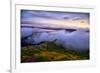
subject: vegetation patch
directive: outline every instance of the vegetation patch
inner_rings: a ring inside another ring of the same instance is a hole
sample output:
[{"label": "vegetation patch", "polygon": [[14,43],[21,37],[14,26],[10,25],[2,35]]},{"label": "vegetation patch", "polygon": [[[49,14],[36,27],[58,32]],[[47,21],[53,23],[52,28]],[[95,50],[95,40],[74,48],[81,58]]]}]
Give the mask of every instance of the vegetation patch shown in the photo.
[{"label": "vegetation patch", "polygon": [[85,60],[89,59],[89,51],[82,51],[80,52],[68,49],[65,49],[64,47],[56,45],[55,43],[51,42],[45,42],[35,45],[31,45],[21,46],[21,61],[22,63],[33,62],[39,62],[54,61],[62,61],[77,60]]}]

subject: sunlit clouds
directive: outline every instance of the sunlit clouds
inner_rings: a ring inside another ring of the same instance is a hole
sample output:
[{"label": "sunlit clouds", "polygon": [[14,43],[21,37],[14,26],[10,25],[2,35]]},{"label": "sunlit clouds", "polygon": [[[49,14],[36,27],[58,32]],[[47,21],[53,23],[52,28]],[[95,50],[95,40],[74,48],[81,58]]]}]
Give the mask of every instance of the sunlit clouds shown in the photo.
[{"label": "sunlit clouds", "polygon": [[56,12],[50,11],[52,12],[48,11],[37,11],[27,10],[29,11],[22,10],[22,17],[21,15],[22,20],[21,21],[23,27],[24,25],[27,26],[41,27],[42,28],[43,27],[54,28],[58,28],[73,29],[89,29],[89,13],[81,13],[67,12]]},{"label": "sunlit clouds", "polygon": [[52,42],[53,42],[62,46],[65,48],[68,48],[76,50],[89,50],[89,28],[90,30],[89,26],[90,26],[89,20],[90,18],[89,13],[77,12],[67,12],[57,11],[59,12],[55,11],[47,11],[31,10],[21,10],[21,38],[23,38],[25,39],[21,41],[25,44],[31,44],[35,45],[36,44],[40,44],[42,42],[47,42],[45,41]]}]

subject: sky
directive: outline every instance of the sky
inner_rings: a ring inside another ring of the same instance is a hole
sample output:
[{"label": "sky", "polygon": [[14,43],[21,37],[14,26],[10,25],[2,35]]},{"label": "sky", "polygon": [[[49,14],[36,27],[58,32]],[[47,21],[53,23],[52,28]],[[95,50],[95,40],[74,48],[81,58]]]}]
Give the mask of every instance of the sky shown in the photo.
[{"label": "sky", "polygon": [[[21,29],[21,36],[22,38],[27,37],[29,38],[24,40],[28,43],[35,44],[37,44],[44,41],[52,41],[56,40],[55,44],[56,43],[60,43],[59,44],[66,48],[72,48],[70,49],[74,48],[76,50],[85,50],[89,49],[89,32],[83,30],[84,29],[89,30],[89,13],[85,13],[73,12],[61,12],[49,11],[29,10],[21,10],[21,26],[26,26],[26,28],[22,28]],[[69,29],[76,29],[75,31],[69,32],[68,28]],[[28,27],[35,27],[33,28],[27,28]],[[58,29],[59,27],[59,30],[54,30],[57,29]],[[82,29],[82,30],[78,30],[78,29]]]},{"label": "sky", "polygon": [[58,28],[73,29],[89,29],[89,13],[85,13],[73,12],[68,12],[54,11],[47,11],[33,10],[21,10],[21,26],[30,26],[44,28],[44,27],[47,28]]}]

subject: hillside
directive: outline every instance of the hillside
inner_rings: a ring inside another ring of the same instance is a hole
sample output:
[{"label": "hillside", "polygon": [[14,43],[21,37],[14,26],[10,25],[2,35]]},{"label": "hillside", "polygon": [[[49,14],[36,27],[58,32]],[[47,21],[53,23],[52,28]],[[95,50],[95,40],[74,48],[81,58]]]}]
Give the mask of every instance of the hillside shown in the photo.
[{"label": "hillside", "polygon": [[59,46],[52,42],[42,42],[42,43],[35,45],[30,45],[22,46],[21,49],[21,61],[22,63],[33,62],[43,62],[47,61],[45,62],[50,61],[62,61],[77,60],[84,60],[89,59],[89,52],[88,51],[84,51],[78,52],[73,50],[67,49],[67,50],[61,46]]}]

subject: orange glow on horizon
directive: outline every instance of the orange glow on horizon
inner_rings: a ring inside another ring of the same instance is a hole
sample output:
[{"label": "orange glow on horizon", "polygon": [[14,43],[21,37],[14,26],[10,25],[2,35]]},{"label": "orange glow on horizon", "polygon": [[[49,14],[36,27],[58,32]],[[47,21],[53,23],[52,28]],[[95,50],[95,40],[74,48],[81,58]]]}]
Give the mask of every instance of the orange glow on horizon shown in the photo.
[{"label": "orange glow on horizon", "polygon": [[[28,21],[34,24],[35,23],[37,23],[38,25],[38,23],[43,25],[40,26],[44,25],[42,26],[48,26],[53,27],[51,26],[58,28],[56,27],[65,28],[69,28],[67,27],[72,28],[81,28],[85,29],[85,28],[89,29],[89,23],[85,21],[83,23],[82,21],[84,20],[80,20],[74,21],[70,20],[58,19],[60,20],[56,19],[52,19],[42,18],[36,18],[35,20],[31,19],[25,20]],[[32,25],[32,24],[31,23],[31,25]]]}]

